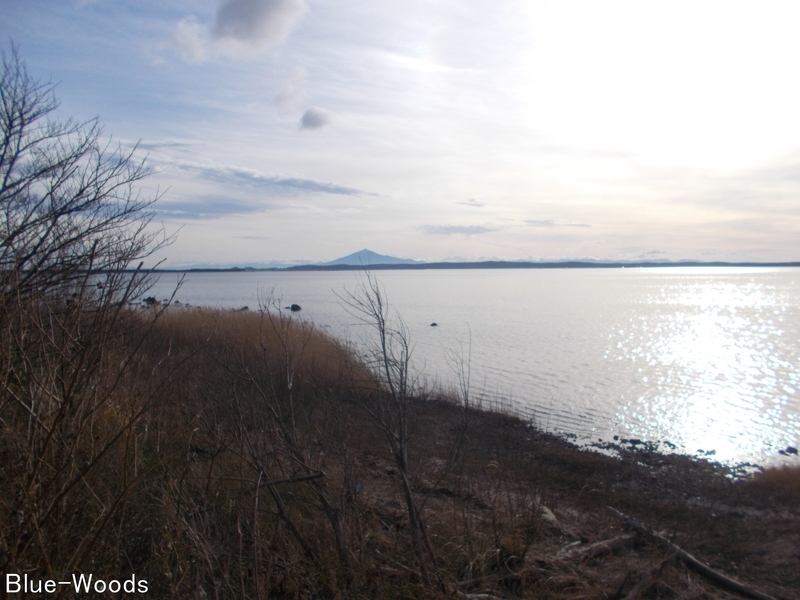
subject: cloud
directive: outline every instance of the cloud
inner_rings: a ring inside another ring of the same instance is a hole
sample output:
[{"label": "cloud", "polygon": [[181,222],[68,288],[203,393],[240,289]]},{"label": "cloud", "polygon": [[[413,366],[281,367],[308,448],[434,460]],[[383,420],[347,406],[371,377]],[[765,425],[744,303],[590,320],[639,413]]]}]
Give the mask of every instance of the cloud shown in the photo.
[{"label": "cloud", "polygon": [[666,260],[667,251],[662,250],[652,250],[640,253],[634,258],[639,260],[660,261]]},{"label": "cloud", "polygon": [[188,219],[210,219],[233,215],[251,214],[276,207],[272,204],[251,202],[236,198],[214,196],[194,197],[191,202],[181,201],[167,201],[163,199],[159,200],[154,206],[158,215],[165,218]]},{"label": "cloud", "polygon": [[547,228],[556,227],[566,227],[591,228],[591,224],[579,223],[565,222],[552,219],[548,219],[544,220],[524,220],[523,222],[528,225],[535,227],[543,227]]},{"label": "cloud", "polygon": [[318,107],[310,107],[303,115],[300,122],[300,130],[317,130],[326,127],[330,122],[330,116],[328,112]]},{"label": "cloud", "polygon": [[216,51],[231,55],[241,48],[257,50],[282,44],[287,38],[306,10],[305,0],[223,0],[210,24],[203,24],[194,16],[187,17],[178,22],[173,35],[173,41],[183,60],[191,64],[200,64]]},{"label": "cloud", "polygon": [[171,148],[190,148],[196,146],[197,142],[192,141],[192,142],[182,140],[164,139],[162,140],[142,141],[136,142],[136,148],[143,150],[157,150]]},{"label": "cloud", "polygon": [[456,204],[472,207],[483,207],[487,206],[487,203],[478,201],[474,199],[468,199],[464,201],[456,201]]},{"label": "cloud", "polygon": [[291,71],[283,80],[280,88],[274,98],[274,102],[279,109],[285,110],[303,97],[307,74],[306,70],[298,67]]},{"label": "cloud", "polygon": [[768,213],[784,216],[797,215],[800,211],[800,205],[797,201],[800,189],[800,151],[794,151],[760,166],[727,173],[702,172],[695,169],[686,169],[677,173],[675,179],[679,177],[691,183],[674,198],[680,202],[710,207],[717,211],[747,212],[759,219]]},{"label": "cloud", "polygon": [[218,9],[210,29],[213,39],[223,39],[227,38],[259,46],[275,46],[284,42],[294,26],[304,13],[306,9],[304,0],[225,0]]},{"label": "cloud", "polygon": [[360,190],[330,182],[323,182],[310,179],[289,177],[282,177],[278,175],[269,175],[253,170],[239,167],[223,166],[208,166],[185,162],[176,165],[179,169],[192,172],[210,180],[228,185],[235,184],[264,188],[277,187],[292,188],[300,190],[340,195],[361,195],[366,193]]},{"label": "cloud", "polygon": [[195,17],[189,17],[180,21],[176,27],[173,38],[176,46],[183,60],[188,63],[193,64],[199,64],[205,61],[207,54],[207,47],[208,45],[207,34],[204,27],[199,23]]},{"label": "cloud", "polygon": [[432,235],[457,236],[470,237],[500,230],[498,227],[475,225],[428,225],[423,227],[423,231],[427,234]]}]

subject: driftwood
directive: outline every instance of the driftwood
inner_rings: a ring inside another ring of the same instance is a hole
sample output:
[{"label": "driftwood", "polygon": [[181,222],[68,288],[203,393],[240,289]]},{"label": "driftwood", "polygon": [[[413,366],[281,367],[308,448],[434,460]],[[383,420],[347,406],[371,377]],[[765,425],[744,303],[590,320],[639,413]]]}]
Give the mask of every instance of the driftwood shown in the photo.
[{"label": "driftwood", "polygon": [[776,600],[771,596],[759,592],[717,571],[699,560],[663,536],[651,530],[640,522],[609,506],[608,508],[627,525],[642,534],[664,546],[673,552],[673,556],[679,558],[687,565],[716,583],[728,589],[757,600]]},{"label": "driftwood", "polygon": [[580,545],[576,546],[571,545],[559,551],[554,557],[558,560],[563,560],[567,561],[576,559],[585,560],[613,552],[625,546],[634,542],[636,538],[636,534],[628,534],[593,543],[587,546]]},{"label": "driftwood", "polygon": [[671,560],[677,556],[677,552],[673,552],[671,555],[649,570],[646,574],[631,590],[625,597],[624,600],[638,600],[641,594],[655,582],[657,576]]},{"label": "driftwood", "polygon": [[502,598],[489,594],[485,593],[467,594],[457,591],[455,595],[459,598],[463,600],[503,600]]}]

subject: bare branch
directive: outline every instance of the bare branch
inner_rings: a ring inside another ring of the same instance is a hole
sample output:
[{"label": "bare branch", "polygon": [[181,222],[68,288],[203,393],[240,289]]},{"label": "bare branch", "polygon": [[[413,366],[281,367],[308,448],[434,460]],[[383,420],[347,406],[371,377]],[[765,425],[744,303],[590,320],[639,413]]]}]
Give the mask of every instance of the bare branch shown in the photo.
[{"label": "bare branch", "polygon": [[9,53],[2,52],[3,68],[0,91],[0,285],[3,293],[29,297],[33,295],[63,294],[89,271],[98,272],[122,271],[172,241],[150,226],[153,215],[151,206],[160,196],[143,197],[135,186],[150,173],[143,161],[135,158],[136,148],[126,149],[111,140],[103,141],[103,129],[97,118],[84,122],[51,120],[50,116],[60,106],[52,84],[40,82],[29,75],[15,45]]}]

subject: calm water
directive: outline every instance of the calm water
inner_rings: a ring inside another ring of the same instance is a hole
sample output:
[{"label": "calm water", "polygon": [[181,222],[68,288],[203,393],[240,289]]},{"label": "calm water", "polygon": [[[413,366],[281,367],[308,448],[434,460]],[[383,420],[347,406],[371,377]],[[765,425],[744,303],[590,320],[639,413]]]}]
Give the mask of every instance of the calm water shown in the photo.
[{"label": "calm water", "polygon": [[[800,269],[695,268],[611,269],[380,271],[376,274],[392,306],[406,321],[415,344],[414,362],[428,380],[447,386],[457,381],[446,355],[454,350],[471,359],[471,389],[476,396],[506,402],[547,429],[576,434],[584,440],[609,439],[613,436],[674,443],[682,452],[713,451],[717,460],[768,462],[778,457],[778,450],[800,442]],[[232,308],[259,306],[259,299],[271,294],[283,305],[301,304],[301,317],[336,335],[360,344],[369,331],[345,310],[338,296],[357,289],[359,276],[352,272],[188,274],[175,298],[184,303]],[[163,275],[154,292],[157,297],[167,297],[175,285],[176,275]]]}]

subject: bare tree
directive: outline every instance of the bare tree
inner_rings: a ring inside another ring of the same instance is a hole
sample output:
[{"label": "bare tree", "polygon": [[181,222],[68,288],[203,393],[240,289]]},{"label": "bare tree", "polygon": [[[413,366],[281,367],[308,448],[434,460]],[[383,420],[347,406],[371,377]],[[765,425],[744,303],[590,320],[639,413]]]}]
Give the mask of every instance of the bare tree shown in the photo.
[{"label": "bare tree", "polygon": [[95,559],[98,547],[129,496],[153,463],[154,452],[145,464],[132,449],[146,442],[146,431],[138,426],[163,391],[166,377],[156,376],[161,366],[146,367],[139,351],[146,342],[157,312],[144,319],[125,306],[148,285],[148,274],[139,267],[128,273],[128,268],[170,241],[150,227],[154,198],[141,198],[136,185],[149,173],[142,162],[135,161],[132,152],[102,141],[102,129],[97,118],[83,123],[53,117],[59,105],[52,85],[30,77],[15,45],[3,53],[0,80],[0,426],[0,455],[0,566],[4,570],[53,573],[70,572]]},{"label": "bare tree", "polygon": [[400,315],[391,316],[385,292],[373,276],[366,271],[357,290],[340,297],[349,313],[374,329],[376,337],[369,345],[367,356],[368,363],[380,384],[373,401],[365,403],[365,407],[384,435],[400,474],[403,492],[409,518],[413,549],[419,564],[422,581],[428,581],[427,561],[423,553],[423,546],[427,551],[432,562],[436,564],[435,556],[426,536],[423,520],[412,490],[408,461],[410,408],[416,381],[411,372],[411,357],[413,349],[408,328]]},{"label": "bare tree", "polygon": [[143,162],[134,159],[134,151],[104,140],[102,126],[97,118],[84,122],[54,119],[53,115],[59,106],[53,84],[35,79],[29,74],[16,46],[12,45],[10,53],[2,52],[3,70],[0,80],[0,273],[5,297],[40,295],[75,285],[87,271],[118,272],[149,255],[168,240],[157,241],[162,232],[149,228],[152,217],[151,206],[158,196],[145,198],[140,195],[136,185],[149,174]]}]

